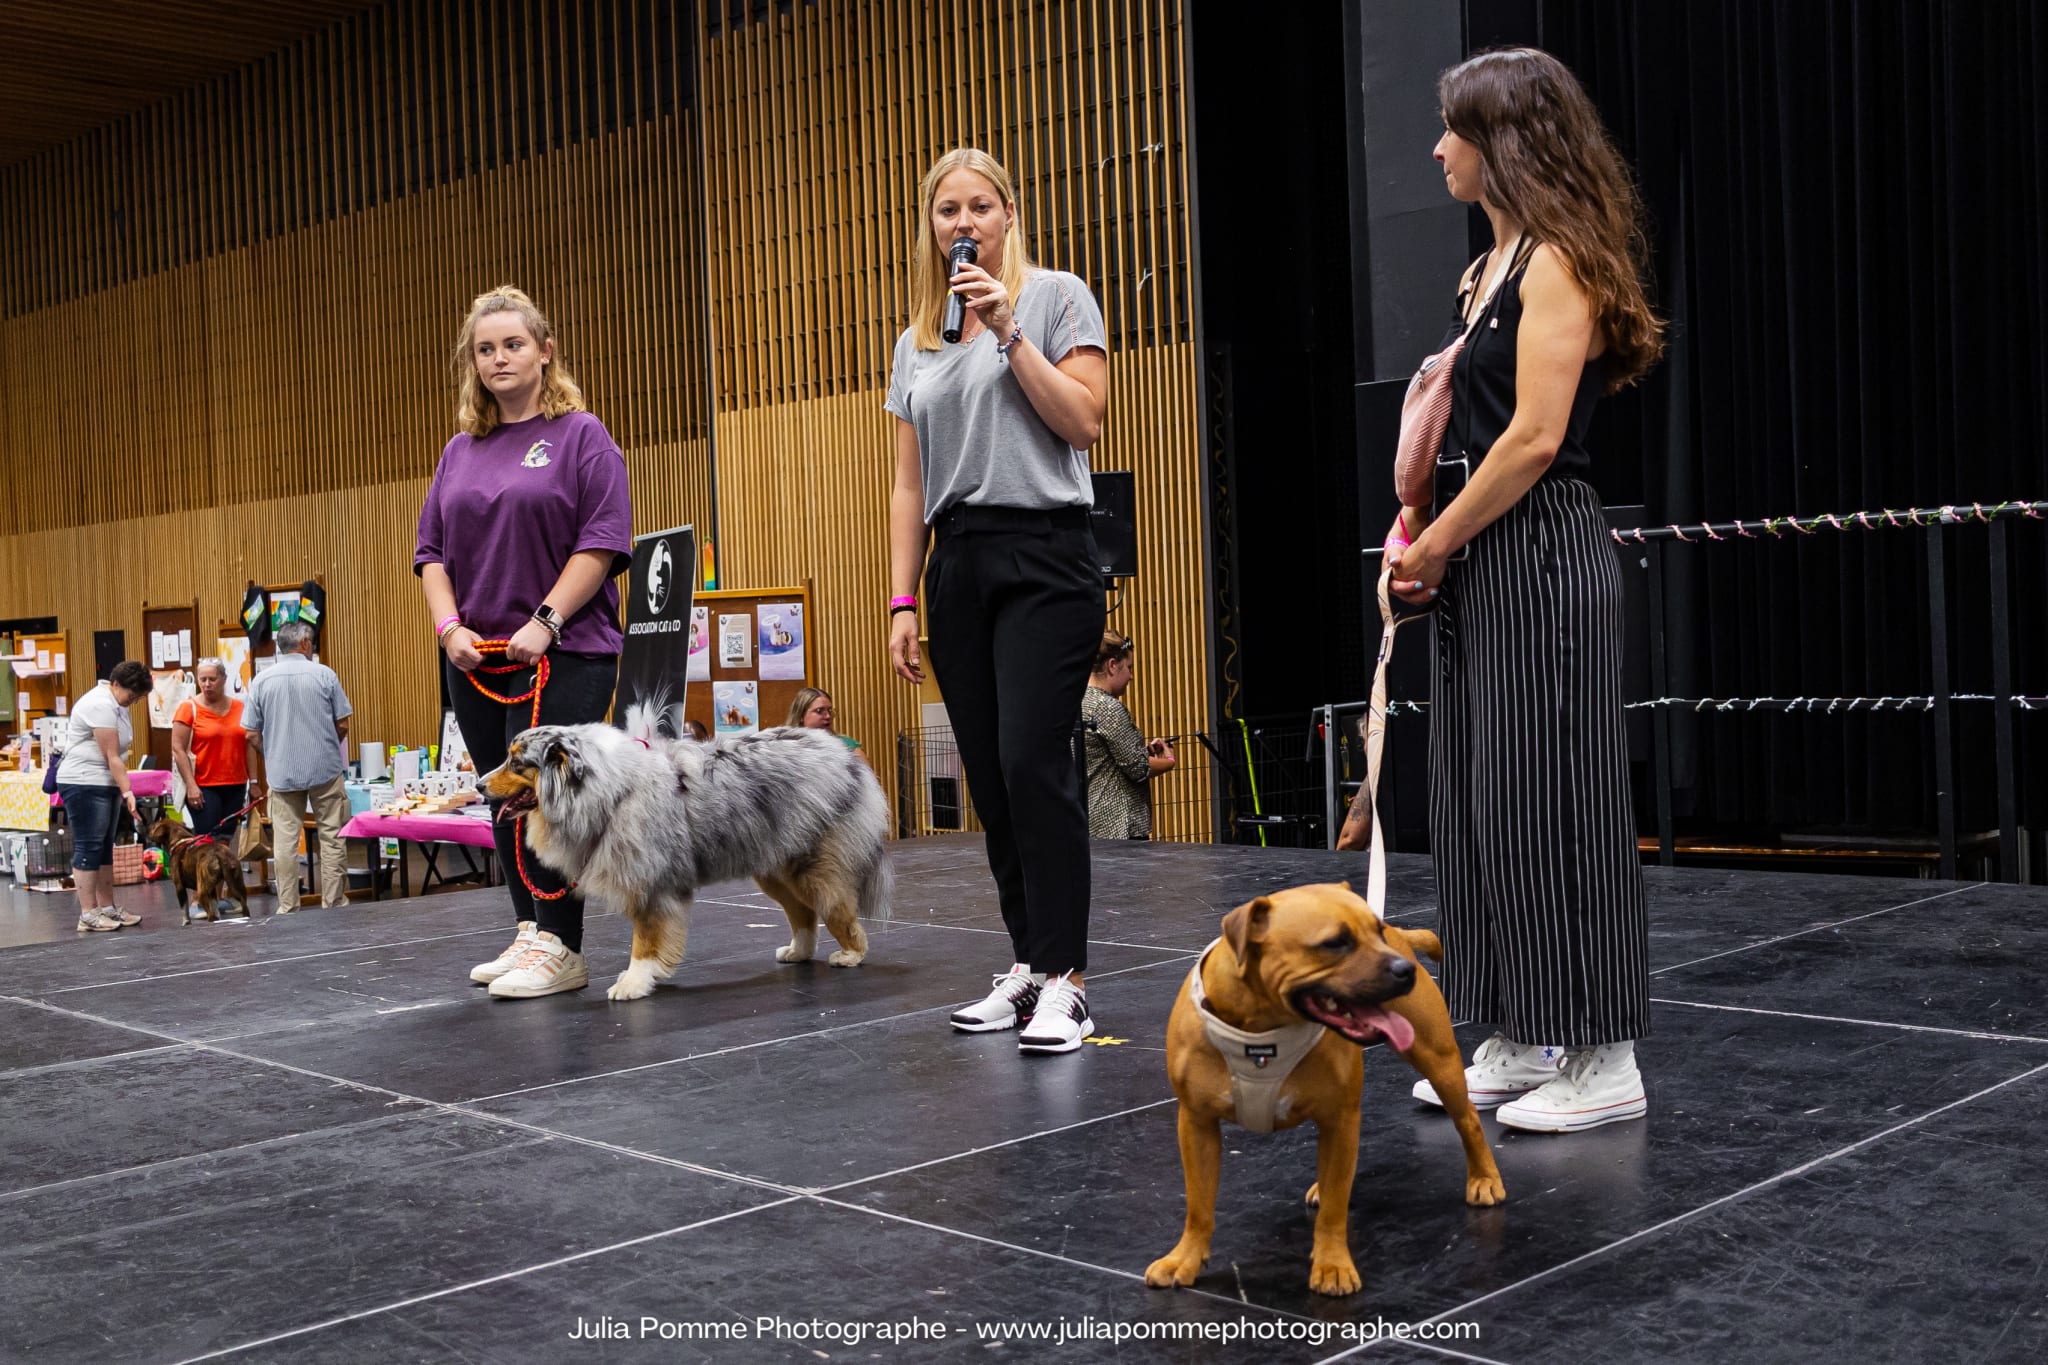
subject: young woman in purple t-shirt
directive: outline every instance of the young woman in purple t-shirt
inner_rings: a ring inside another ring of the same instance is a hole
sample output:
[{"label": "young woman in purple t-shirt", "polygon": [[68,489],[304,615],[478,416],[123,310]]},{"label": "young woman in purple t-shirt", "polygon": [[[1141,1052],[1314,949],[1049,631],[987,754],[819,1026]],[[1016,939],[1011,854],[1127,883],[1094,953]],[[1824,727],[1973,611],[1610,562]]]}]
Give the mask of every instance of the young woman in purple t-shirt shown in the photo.
[{"label": "young woman in purple t-shirt", "polygon": [[[475,768],[480,775],[502,764],[512,738],[536,722],[533,700],[500,701],[532,691],[540,661],[547,661],[548,676],[537,706],[541,725],[604,721],[611,704],[621,643],[616,577],[631,565],[631,513],[627,471],[620,451],[557,357],[552,328],[528,295],[508,284],[475,299],[450,362],[459,391],[458,432],[445,446],[420,516],[415,563],[443,652],[451,704]],[[515,825],[493,821],[493,831],[518,925],[514,943],[470,974],[498,997],[525,998],[584,988],[589,980],[581,951],[583,900],[520,844]],[[479,641],[506,641],[502,654],[479,651]],[[511,664],[517,672],[478,672]]]}]

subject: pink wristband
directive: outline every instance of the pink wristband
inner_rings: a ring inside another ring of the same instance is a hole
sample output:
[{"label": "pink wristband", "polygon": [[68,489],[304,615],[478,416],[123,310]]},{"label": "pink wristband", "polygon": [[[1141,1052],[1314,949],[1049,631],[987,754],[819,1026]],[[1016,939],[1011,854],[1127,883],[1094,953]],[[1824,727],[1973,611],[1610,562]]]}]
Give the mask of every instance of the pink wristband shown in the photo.
[{"label": "pink wristband", "polygon": [[890,607],[909,606],[914,608],[917,604],[917,598],[913,595],[901,595],[890,598]]},{"label": "pink wristband", "polygon": [[436,628],[437,639],[444,637],[452,627],[460,625],[460,619],[459,614],[450,614],[437,623]]}]

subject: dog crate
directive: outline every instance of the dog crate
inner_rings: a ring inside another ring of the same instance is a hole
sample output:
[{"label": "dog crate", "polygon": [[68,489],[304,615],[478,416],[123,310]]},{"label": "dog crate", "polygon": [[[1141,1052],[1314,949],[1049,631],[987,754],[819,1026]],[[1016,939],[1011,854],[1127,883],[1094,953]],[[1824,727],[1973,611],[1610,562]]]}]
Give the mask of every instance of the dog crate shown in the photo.
[{"label": "dog crate", "polygon": [[959,831],[967,829],[964,773],[944,703],[921,703],[923,766],[927,783],[928,826],[935,831]]},{"label": "dog crate", "polygon": [[73,846],[72,833],[67,829],[27,835],[24,881],[36,881],[69,877]]}]

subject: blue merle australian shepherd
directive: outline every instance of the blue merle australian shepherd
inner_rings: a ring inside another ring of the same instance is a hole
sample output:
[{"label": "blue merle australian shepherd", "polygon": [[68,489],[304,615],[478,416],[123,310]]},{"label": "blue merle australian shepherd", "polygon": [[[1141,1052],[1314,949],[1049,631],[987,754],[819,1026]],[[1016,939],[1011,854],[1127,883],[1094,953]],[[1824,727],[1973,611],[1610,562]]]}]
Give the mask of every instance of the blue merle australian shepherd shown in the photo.
[{"label": "blue merle australian shepherd", "polygon": [[883,849],[888,823],[887,801],[870,769],[839,738],[825,731],[783,728],[707,743],[637,740],[607,724],[532,727],[514,739],[506,762],[486,779],[487,790],[504,801],[498,819],[526,818],[526,839],[540,860],[578,883],[583,894],[622,912],[634,926],[631,963],[607,992],[614,1001],[642,998],[674,973],[684,956],[693,899],[698,887],[747,876],[784,907],[793,939],[774,955],[781,962],[811,959],[821,918],[840,946],[828,959],[835,966],[857,966],[868,948],[860,917],[887,917],[891,876]]}]

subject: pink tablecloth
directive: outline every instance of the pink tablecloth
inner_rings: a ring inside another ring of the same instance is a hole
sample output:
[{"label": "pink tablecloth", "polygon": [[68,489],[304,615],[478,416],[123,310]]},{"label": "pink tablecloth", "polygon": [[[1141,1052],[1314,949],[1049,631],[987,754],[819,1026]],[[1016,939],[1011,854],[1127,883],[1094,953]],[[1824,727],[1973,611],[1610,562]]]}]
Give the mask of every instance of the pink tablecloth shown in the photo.
[{"label": "pink tablecloth", "polygon": [[367,813],[354,816],[340,831],[344,838],[394,838],[418,842],[448,842],[484,848],[494,847],[494,840],[490,823],[482,819],[459,815],[412,814],[401,815]]},{"label": "pink tablecloth", "polygon": [[[172,773],[169,769],[155,770],[132,770],[128,775],[131,792],[138,798],[159,797],[168,797],[171,791]],[[51,807],[58,807],[62,805],[61,797],[52,793],[50,800]]]}]

